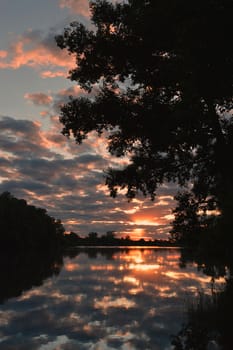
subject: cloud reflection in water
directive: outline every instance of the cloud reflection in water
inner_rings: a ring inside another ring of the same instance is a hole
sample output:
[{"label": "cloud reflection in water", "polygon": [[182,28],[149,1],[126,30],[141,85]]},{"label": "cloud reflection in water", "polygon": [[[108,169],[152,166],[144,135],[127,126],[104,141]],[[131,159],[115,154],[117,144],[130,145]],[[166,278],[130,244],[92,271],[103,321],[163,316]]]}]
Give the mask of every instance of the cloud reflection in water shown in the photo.
[{"label": "cloud reflection in water", "polygon": [[190,263],[183,271],[179,266],[179,251],[175,249],[149,249],[111,250],[102,250],[100,255],[97,250],[89,251],[89,255],[81,251],[73,258],[65,257],[64,266],[59,275],[46,280],[42,286],[33,288],[17,298],[10,299],[1,306],[0,319],[0,350],[10,350],[14,349],[21,350],[78,350],[112,350],[116,349],[125,350],[166,350],[171,349],[171,335],[177,333],[183,321],[185,304],[189,295],[194,295],[200,289],[210,289],[210,278],[197,270],[195,265]]}]

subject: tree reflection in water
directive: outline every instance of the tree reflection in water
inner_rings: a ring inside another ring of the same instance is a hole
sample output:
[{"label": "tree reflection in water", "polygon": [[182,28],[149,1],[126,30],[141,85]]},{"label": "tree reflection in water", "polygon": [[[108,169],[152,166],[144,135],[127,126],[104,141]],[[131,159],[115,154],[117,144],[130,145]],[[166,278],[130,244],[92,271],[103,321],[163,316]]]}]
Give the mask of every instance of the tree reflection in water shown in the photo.
[{"label": "tree reflection in water", "polygon": [[63,265],[63,257],[61,252],[56,251],[23,252],[7,251],[7,253],[0,252],[0,274],[1,278],[0,299],[0,303],[4,303],[7,299],[20,296],[24,292],[31,289],[33,287],[37,287],[43,284],[44,280],[54,275],[58,275]]},{"label": "tree reflection in water", "polygon": [[[232,350],[233,344],[233,286],[233,265],[232,261],[224,262],[219,258],[217,262],[213,257],[210,259],[200,256],[192,257],[191,251],[183,251],[181,258],[181,266],[185,267],[188,262],[194,261],[197,263],[198,269],[203,271],[207,275],[211,276],[212,282],[211,294],[207,295],[202,291],[200,291],[198,297],[192,301],[190,301],[187,310],[187,320],[177,335],[173,337],[172,343],[174,346],[174,350]],[[224,277],[225,281],[221,288],[215,286],[215,282],[219,277]]]}]

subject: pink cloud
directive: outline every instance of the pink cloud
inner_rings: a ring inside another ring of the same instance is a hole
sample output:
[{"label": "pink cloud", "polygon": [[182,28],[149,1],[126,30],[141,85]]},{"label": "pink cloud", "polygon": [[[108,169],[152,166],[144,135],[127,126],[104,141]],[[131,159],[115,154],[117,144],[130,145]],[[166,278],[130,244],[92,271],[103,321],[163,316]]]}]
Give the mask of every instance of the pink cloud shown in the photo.
[{"label": "pink cloud", "polygon": [[49,111],[41,111],[40,114],[43,118],[44,117],[49,116]]},{"label": "pink cloud", "polygon": [[58,135],[54,136],[54,133],[50,131],[51,132],[47,131],[47,132],[40,131],[39,136],[40,134],[40,146],[44,148],[49,150],[53,149],[53,151],[58,152],[59,152],[60,156],[62,153],[62,148],[63,150],[66,146],[66,142],[67,142],[62,135]]},{"label": "pink cloud", "polygon": [[67,50],[61,50],[56,46],[55,41],[48,42],[38,34],[33,36],[29,31],[22,36],[18,38],[18,40],[13,43],[7,51],[0,51],[0,69],[18,69],[24,66],[39,70],[41,75],[45,78],[49,78],[59,76],[67,76],[70,69],[74,67],[75,63],[74,57],[68,54]]},{"label": "pink cloud", "polygon": [[47,70],[42,72],[41,73],[41,77],[44,78],[54,78],[59,77],[66,78],[67,76],[67,72],[63,71],[59,70],[61,71],[51,71]]},{"label": "pink cloud", "polygon": [[7,51],[1,50],[0,51],[0,58],[6,58],[8,54]]},{"label": "pink cloud", "polygon": [[28,93],[24,95],[24,97],[25,99],[30,101],[34,104],[37,105],[44,105],[46,106],[51,104],[53,100],[52,96],[48,95],[44,93]]},{"label": "pink cloud", "polygon": [[59,6],[62,8],[69,8],[71,11],[81,15],[85,17],[89,17],[90,15],[89,5],[89,1],[87,0],[60,0],[59,2]]}]

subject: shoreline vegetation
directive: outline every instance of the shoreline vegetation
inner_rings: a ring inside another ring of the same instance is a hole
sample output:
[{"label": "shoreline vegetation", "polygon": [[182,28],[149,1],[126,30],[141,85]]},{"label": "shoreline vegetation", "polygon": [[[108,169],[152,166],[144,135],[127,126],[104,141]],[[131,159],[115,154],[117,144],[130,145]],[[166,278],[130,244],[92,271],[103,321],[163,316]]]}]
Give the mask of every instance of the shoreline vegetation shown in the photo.
[{"label": "shoreline vegetation", "polygon": [[87,237],[81,237],[73,232],[65,235],[65,247],[88,247],[92,248],[97,247],[138,247],[179,247],[180,245],[170,240],[155,239],[153,240],[146,240],[143,238],[136,240],[131,239],[129,236],[117,238],[114,231],[107,231],[105,235],[98,236],[98,233],[94,232],[90,232]]}]

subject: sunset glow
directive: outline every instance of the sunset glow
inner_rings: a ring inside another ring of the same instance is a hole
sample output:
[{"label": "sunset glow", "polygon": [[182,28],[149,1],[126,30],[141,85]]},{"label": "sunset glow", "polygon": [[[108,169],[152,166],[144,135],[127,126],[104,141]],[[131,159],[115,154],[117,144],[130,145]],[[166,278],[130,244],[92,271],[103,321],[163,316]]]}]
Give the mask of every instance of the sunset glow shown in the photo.
[{"label": "sunset glow", "polygon": [[78,264],[74,263],[67,263],[65,267],[67,271],[73,271],[78,270],[79,266]]},{"label": "sunset glow", "polygon": [[106,310],[109,308],[127,308],[125,309],[131,308],[135,306],[135,303],[125,297],[114,299],[112,297],[106,296],[101,300],[95,300],[95,308],[100,308],[104,310]]},{"label": "sunset glow", "polygon": [[134,220],[134,224],[141,226],[157,226],[160,224],[154,221],[152,220],[154,219],[150,219],[144,218],[146,219],[136,219]]},{"label": "sunset glow", "polygon": [[[0,99],[0,136],[1,140],[0,163],[0,192],[9,191],[16,197],[24,199],[30,204],[46,209],[51,216],[61,220],[67,232],[73,231],[82,236],[94,231],[101,235],[112,230],[119,236],[129,236],[133,239],[151,239],[167,237],[170,211],[173,204],[170,189],[163,186],[154,202],[139,196],[129,203],[125,197],[125,190],[120,190],[117,198],[110,198],[108,189],[105,185],[103,170],[109,167],[121,167],[129,163],[127,155],[121,158],[110,155],[107,149],[109,141],[99,137],[93,131],[81,146],[77,146],[72,136],[69,140],[61,134],[62,126],[59,120],[60,107],[67,102],[70,96],[78,97],[88,95],[79,85],[68,80],[69,70],[75,66],[75,57],[59,49],[55,41],[55,36],[63,31],[64,27],[74,20],[79,20],[86,25],[90,20],[89,2],[85,0],[80,1],[70,0],[56,0],[48,4],[37,2],[30,2],[27,7],[17,14],[12,2],[5,2],[6,13],[11,14],[11,20],[6,22],[3,15],[4,26],[1,32],[0,73],[7,84],[2,84]],[[89,96],[93,97],[100,91],[97,83]],[[27,12],[27,18],[21,16]]]}]

